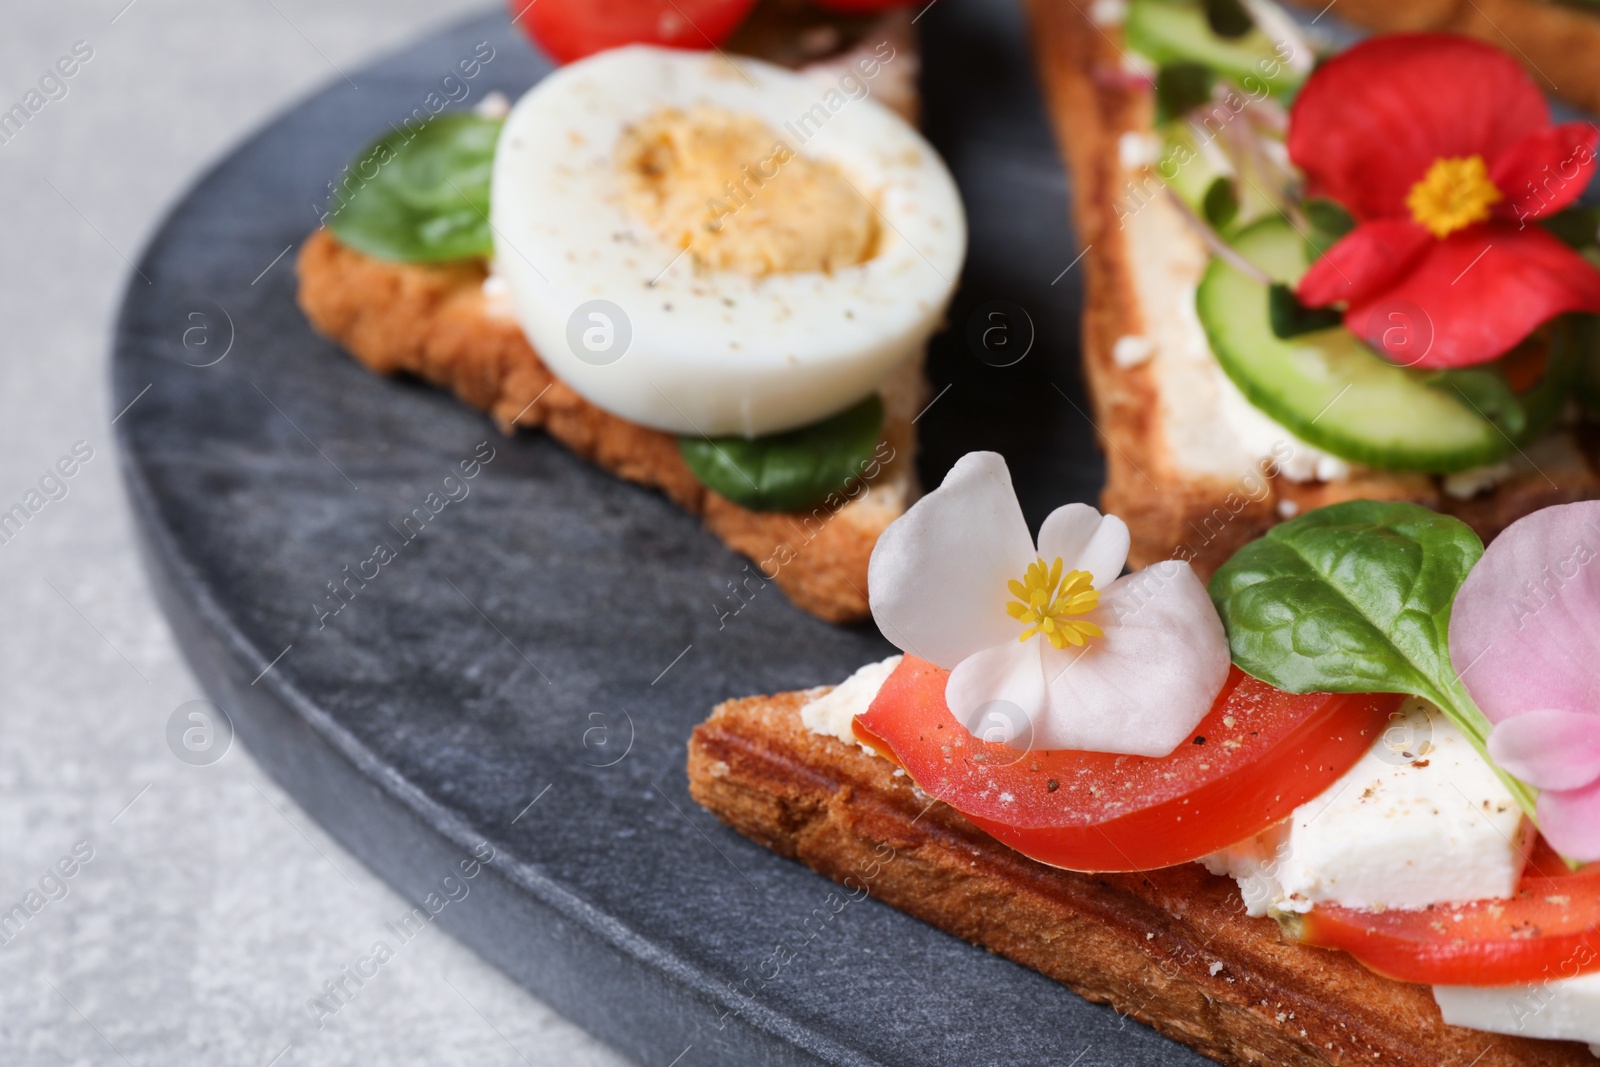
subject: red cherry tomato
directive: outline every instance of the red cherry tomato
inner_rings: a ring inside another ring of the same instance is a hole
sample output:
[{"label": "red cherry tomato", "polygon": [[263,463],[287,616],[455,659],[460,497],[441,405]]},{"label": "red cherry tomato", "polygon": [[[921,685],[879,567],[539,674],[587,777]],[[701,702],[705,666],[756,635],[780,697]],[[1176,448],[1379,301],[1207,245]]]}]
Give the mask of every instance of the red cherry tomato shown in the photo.
[{"label": "red cherry tomato", "polygon": [[727,38],[743,21],[756,0],[507,0],[514,24],[519,25],[532,41],[558,62],[565,63],[614,47],[632,44],[652,44],[683,49],[710,49]]},{"label": "red cherry tomato", "polygon": [[1530,859],[1516,896],[1509,900],[1485,900],[1462,905],[1436,905],[1420,910],[1369,911],[1320,905],[1288,928],[1303,943],[1346,950],[1376,972],[1403,981],[1430,984],[1495,986],[1537,983],[1600,970],[1600,865],[1591,865],[1573,872],[1541,838]]},{"label": "red cherry tomato", "polygon": [[1401,698],[1393,695],[1288,694],[1235,671],[1193,736],[1167,757],[1152,758],[1079,751],[1022,751],[974,737],[957,722],[944,701],[946,671],[907,655],[854,727],[857,738],[896,761],[926,793],[950,805],[999,841],[1045,864],[1081,871],[1141,871],[1190,861],[1246,839],[1279,822],[1342,776],[1378,738]]}]

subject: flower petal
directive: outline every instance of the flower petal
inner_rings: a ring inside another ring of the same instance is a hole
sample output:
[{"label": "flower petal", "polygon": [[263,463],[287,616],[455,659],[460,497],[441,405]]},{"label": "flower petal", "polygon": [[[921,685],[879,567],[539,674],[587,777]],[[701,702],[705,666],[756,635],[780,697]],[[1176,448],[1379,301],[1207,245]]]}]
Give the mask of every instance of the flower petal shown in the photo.
[{"label": "flower petal", "polygon": [[1600,672],[1593,669],[1600,646],[1600,502],[1590,501],[1544,508],[1513,523],[1492,542],[1467,577],[1455,599],[1449,631],[1450,660],[1475,701],[1491,721],[1498,724],[1529,711],[1548,708],[1600,713]]},{"label": "flower petal", "polygon": [[1434,239],[1422,226],[1408,219],[1392,218],[1361,223],[1313,263],[1298,283],[1297,296],[1306,306],[1318,307],[1337,302],[1356,304],[1386,290],[1425,252]]},{"label": "flower petal", "polygon": [[1047,698],[1040,648],[1050,646],[1039,638],[1024,642],[1014,638],[962,660],[952,671],[946,683],[946,703],[953,715],[975,736],[983,740],[1007,744],[1023,749],[1041,747],[1034,743],[1034,723],[1040,716]]},{"label": "flower petal", "polygon": [[[1549,319],[1567,311],[1600,311],[1600,270],[1541,227],[1491,221],[1431,242],[1412,268],[1387,289],[1349,307],[1344,323],[1373,347],[1403,365],[1429,369],[1468,366],[1501,356]],[[1394,342],[1397,329],[1406,337],[1402,345]]]},{"label": "flower petal", "polygon": [[1600,130],[1588,122],[1572,122],[1537,131],[1524,138],[1491,163],[1490,178],[1506,198],[1494,208],[1499,217],[1520,221],[1539,218],[1558,212],[1573,203],[1587,187],[1594,171],[1596,145]]},{"label": "flower petal", "polygon": [[1536,814],[1540,830],[1550,845],[1563,856],[1581,862],[1600,862],[1600,781],[1579,789],[1543,792],[1537,801]]},{"label": "flower petal", "polygon": [[882,533],[870,558],[868,579],[872,615],[887,638],[904,651],[948,670],[977,652],[1018,638],[1020,625],[1007,614],[1008,581],[1020,578],[1035,559],[1034,545],[1002,457],[993,452],[973,452],[956,461],[939,488],[925,496]]},{"label": "flower petal", "polygon": [[1323,63],[1301,89],[1291,112],[1288,148],[1293,162],[1307,174],[1309,192],[1338,200],[1360,220],[1409,215],[1405,197],[1437,159],[1481,156],[1492,162],[1529,132],[1549,125],[1547,104],[1535,83],[1514,59],[1495,47],[1463,37],[1440,34],[1391,34],[1371,37]]},{"label": "flower petal", "polygon": [[1084,649],[1058,651],[1046,645],[1042,654],[1049,687],[1048,706],[1034,728],[1034,747],[1048,749],[1066,748],[1158,757],[1170,754],[1208,713],[1229,675],[1230,653],[1223,626],[1203,584],[1186,562],[1168,561],[1119,579],[1103,592],[1100,607],[1090,617],[1106,631],[1103,638],[1091,640]]},{"label": "flower petal", "polygon": [[1580,788],[1600,779],[1600,712],[1588,713],[1557,709],[1541,709],[1520,714],[1497,725],[1490,734],[1488,745],[1491,756],[1503,769],[1521,780],[1542,790],[1571,790]]},{"label": "flower petal", "polygon": [[1113,515],[1102,516],[1094,507],[1083,503],[1073,503],[1055,509],[1045,520],[1038,535],[1038,553],[1047,563],[1062,557],[1066,571],[1085,570],[1092,574],[1095,588],[1103,590],[1119,577],[1126,560],[1130,544],[1130,534],[1124,521]]}]

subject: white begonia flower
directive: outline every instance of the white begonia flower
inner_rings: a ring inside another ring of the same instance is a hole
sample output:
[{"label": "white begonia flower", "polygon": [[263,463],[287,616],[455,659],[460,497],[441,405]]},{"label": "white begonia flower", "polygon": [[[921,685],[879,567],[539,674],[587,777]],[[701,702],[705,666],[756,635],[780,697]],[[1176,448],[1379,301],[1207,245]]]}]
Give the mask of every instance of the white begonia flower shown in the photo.
[{"label": "white begonia flower", "polygon": [[1078,502],[1058,508],[1047,517],[1033,543],[1002,456],[977,451],[959,459],[941,484],[883,532],[871,557],[868,580],[871,609],[882,632],[905,652],[951,671],[945,694],[950,711],[974,736],[1030,749],[1073,749],[1157,757],[1167,755],[1187,738],[1209,711],[1230,674],[1230,652],[1223,626],[1204,586],[1186,562],[1170,561],[1119,578],[1131,543],[1125,523]]}]

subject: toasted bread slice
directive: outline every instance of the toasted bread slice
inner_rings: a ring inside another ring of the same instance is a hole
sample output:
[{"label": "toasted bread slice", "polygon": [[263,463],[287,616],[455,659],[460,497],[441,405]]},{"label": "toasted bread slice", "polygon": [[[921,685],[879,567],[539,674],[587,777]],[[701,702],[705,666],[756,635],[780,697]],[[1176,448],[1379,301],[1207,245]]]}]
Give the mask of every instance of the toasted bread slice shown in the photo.
[{"label": "toasted bread slice", "polygon": [[[1338,18],[1353,25],[1377,32],[1439,31],[1472,36],[1503,49],[1519,59],[1549,93],[1556,95],[1591,113],[1600,113],[1600,66],[1593,57],[1600,54],[1600,10],[1580,3],[1569,4],[1544,0],[1407,0],[1401,4],[1388,0],[1343,0],[1334,11]],[[1297,6],[1316,13],[1323,10],[1328,0],[1290,0]]]},{"label": "toasted bread slice", "polygon": [[538,426],[573,451],[618,476],[663,491],[681,507],[703,517],[707,527],[734,550],[748,557],[802,609],[834,623],[867,617],[867,565],[878,536],[917,496],[912,421],[926,398],[920,363],[906,366],[881,388],[885,406],[883,462],[873,475],[806,513],[754,512],[702,486],[684,463],[675,436],[625,421],[587,402],[551,374],[514,320],[483,292],[488,268],[480,260],[434,266],[385,262],[352,250],[321,229],[307,240],[298,259],[300,305],[314,326],[378,374],[404,372],[454,391],[465,403],[490,413],[503,431]]},{"label": "toasted bread slice", "polygon": [[[299,304],[313,325],[377,374],[406,373],[451,390],[465,403],[490,413],[506,434],[520,427],[539,427],[583,457],[621,477],[662,491],[773,580],[800,608],[833,623],[867,618],[867,565],[878,535],[918,497],[913,420],[927,399],[920,360],[903,367],[880,387],[885,406],[884,442],[867,476],[805,513],[754,512],[702,486],[683,461],[675,436],[625,421],[589,403],[553,376],[526,338],[503,300],[485,295],[488,266],[481,259],[433,266],[382,261],[346,247],[323,228],[309,236],[298,258]],[[874,19],[838,17],[790,0],[767,0],[744,30],[748,48],[831,84],[858,53],[887,40],[895,47],[896,63],[884,67],[872,89],[877,100],[911,119],[915,116],[917,56],[908,12],[896,11]]]},{"label": "toasted bread slice", "polygon": [[1193,289],[1209,256],[1163,191],[1158,174],[1123,160],[1124,136],[1150,133],[1154,106],[1151,84],[1125,67],[1120,26],[1092,22],[1088,5],[1029,0],[1034,42],[1046,96],[1073,180],[1075,222],[1085,254],[1084,369],[1109,470],[1102,506],[1127,520],[1133,537],[1129,563],[1136,567],[1175,557],[1189,559],[1203,577],[1276,522],[1310,508],[1353,498],[1409,500],[1458,515],[1487,539],[1522,515],[1547,505],[1600,496],[1593,442],[1569,431],[1558,432],[1511,456],[1489,488],[1472,484],[1472,476],[1438,477],[1352,468],[1344,479],[1293,481],[1278,471],[1262,471],[1257,456],[1231,438],[1230,405],[1247,404],[1217,366],[1193,320]]},{"label": "toasted bread slice", "polygon": [[953,809],[926,796],[887,761],[830,736],[812,733],[801,723],[800,708],[823,689],[724,702],[693,732],[687,762],[693,798],[744,835],[837,881],[867,882],[871,894],[932,925],[1037,970],[1093,1001],[1105,1003],[1226,1064],[1522,1067],[1593,1064],[1584,1045],[1488,1034],[1444,1024],[1428,988],[1379,977],[1347,954],[1286,943],[1273,919],[1249,917],[1234,883],[1193,864],[1144,873],[1095,875],[1063,871],[1032,861],[984,834]]}]

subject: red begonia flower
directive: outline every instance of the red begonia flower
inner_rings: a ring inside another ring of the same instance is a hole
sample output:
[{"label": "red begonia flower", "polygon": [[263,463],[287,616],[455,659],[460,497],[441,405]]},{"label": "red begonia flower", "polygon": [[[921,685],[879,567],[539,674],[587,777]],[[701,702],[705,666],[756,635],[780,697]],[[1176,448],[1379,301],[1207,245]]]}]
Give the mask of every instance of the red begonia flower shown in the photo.
[{"label": "red begonia flower", "polygon": [[1508,54],[1468,38],[1438,34],[1398,34],[1373,37],[1326,62],[1307,80],[1292,109],[1288,140],[1289,155],[1306,176],[1308,194],[1333,198],[1350,211],[1358,225],[1311,266],[1296,288],[1300,300],[1310,306],[1346,304],[1345,324],[1375,348],[1406,365],[1434,368],[1467,366],[1502,356],[1544,322],[1566,311],[1600,312],[1600,271],[1533,221],[1567,207],[1581,194],[1593,174],[1600,131],[1587,122],[1552,126],[1544,97],[1527,73]]}]

